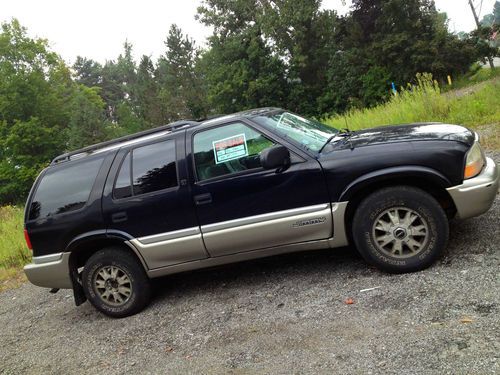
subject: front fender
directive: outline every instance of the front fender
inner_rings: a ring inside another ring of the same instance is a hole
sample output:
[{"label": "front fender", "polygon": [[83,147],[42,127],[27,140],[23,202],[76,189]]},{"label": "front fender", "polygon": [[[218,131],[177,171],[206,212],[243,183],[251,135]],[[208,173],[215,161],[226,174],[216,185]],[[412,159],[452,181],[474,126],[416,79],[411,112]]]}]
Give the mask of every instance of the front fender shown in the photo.
[{"label": "front fender", "polygon": [[382,183],[391,180],[405,181],[411,179],[415,180],[443,188],[444,189],[450,187],[451,185],[450,181],[441,173],[431,168],[420,166],[399,166],[379,170],[368,173],[357,178],[346,186],[346,187],[342,192],[338,200],[339,202],[348,201],[358,192],[370,186]]}]

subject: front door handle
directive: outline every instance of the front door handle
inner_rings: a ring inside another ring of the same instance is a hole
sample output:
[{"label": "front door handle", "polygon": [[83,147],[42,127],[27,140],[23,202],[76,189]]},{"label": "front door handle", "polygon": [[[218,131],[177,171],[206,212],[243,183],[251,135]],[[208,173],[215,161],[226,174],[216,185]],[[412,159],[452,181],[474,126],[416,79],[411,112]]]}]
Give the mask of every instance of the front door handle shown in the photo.
[{"label": "front door handle", "polygon": [[122,222],[127,221],[128,217],[126,212],[118,212],[111,215],[111,219],[113,223],[118,223]]},{"label": "front door handle", "polygon": [[195,203],[197,206],[207,204],[212,203],[212,197],[210,193],[206,193],[206,194],[195,195],[194,198]]}]

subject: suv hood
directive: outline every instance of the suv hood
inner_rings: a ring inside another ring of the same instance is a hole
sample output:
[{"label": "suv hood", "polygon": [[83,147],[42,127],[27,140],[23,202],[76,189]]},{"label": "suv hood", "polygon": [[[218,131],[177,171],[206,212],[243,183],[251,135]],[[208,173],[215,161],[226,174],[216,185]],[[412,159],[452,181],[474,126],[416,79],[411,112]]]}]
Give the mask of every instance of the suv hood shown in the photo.
[{"label": "suv hood", "polygon": [[333,145],[333,149],[355,148],[375,144],[406,141],[424,141],[433,140],[456,141],[472,146],[476,135],[468,129],[462,126],[449,124],[435,123],[414,123],[412,124],[406,124],[390,126],[383,126],[354,132],[352,135],[345,137],[342,142],[342,138],[335,138],[341,140]]}]

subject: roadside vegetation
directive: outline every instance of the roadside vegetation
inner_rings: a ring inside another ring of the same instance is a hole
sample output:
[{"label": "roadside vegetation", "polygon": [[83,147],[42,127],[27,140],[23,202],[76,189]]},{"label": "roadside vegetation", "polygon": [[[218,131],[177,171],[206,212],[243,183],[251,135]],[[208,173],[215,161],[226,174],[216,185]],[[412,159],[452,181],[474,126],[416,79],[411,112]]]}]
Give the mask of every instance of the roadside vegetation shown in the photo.
[{"label": "roadside vegetation", "polygon": [[23,203],[36,176],[56,156],[70,150],[182,119],[197,119],[265,106],[282,107],[302,115],[316,117],[340,115],[354,109],[375,107],[391,99],[390,89],[415,83],[415,73],[428,71],[441,84],[466,74],[474,67],[469,82],[457,80],[456,86],[484,79],[475,62],[498,55],[498,47],[491,41],[498,29],[498,5],[488,19],[488,24],[473,32],[458,34],[449,31],[447,16],[437,10],[433,0],[356,0],[348,13],[342,15],[322,7],[322,1],[298,0],[263,1],[251,0],[202,0],[197,10],[197,21],[214,30],[203,46],[199,46],[176,25],[172,25],[164,40],[165,50],[158,56],[136,56],[133,45],[126,41],[119,56],[101,62],[79,55],[70,66],[46,40],[36,37],[15,19],[0,24],[0,205]]},{"label": "roadside vegetation", "polygon": [[15,285],[25,279],[20,268],[31,260],[31,255],[25,243],[23,232],[23,208],[14,206],[5,206],[0,208],[0,291],[4,289]]},{"label": "roadside vegetation", "polygon": [[500,67],[488,68],[484,68],[475,63],[468,73],[458,77],[452,81],[452,85],[443,87],[443,91],[447,91],[454,90],[466,87],[477,84],[497,78],[500,79]]},{"label": "roadside vegetation", "polygon": [[343,115],[334,116],[326,119],[324,122],[337,128],[347,128],[354,130],[375,127],[375,126],[416,122],[427,122],[436,121],[463,125],[481,132],[482,136],[482,143],[487,149],[500,150],[500,80],[497,76],[476,86],[471,86],[467,89],[461,89],[443,93],[438,85],[430,75],[425,74],[417,76],[417,84],[406,88],[395,95],[386,103],[367,109],[352,110]]}]

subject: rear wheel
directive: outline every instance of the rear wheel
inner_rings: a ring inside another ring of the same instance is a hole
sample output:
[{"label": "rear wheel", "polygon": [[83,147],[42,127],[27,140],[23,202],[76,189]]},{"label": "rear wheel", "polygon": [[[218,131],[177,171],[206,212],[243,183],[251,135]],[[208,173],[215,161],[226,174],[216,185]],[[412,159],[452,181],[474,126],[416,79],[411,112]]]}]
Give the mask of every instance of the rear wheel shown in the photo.
[{"label": "rear wheel", "polygon": [[394,273],[411,272],[421,270],[431,265],[444,249],[447,243],[449,230],[447,217],[440,205],[432,196],[420,189],[407,186],[397,186],[382,189],[371,194],[361,202],[354,216],[352,228],[354,243],[365,260],[384,271]]},{"label": "rear wheel", "polygon": [[91,256],[85,265],[82,276],[82,283],[87,298],[95,308],[107,315],[118,318],[129,316],[141,311],[149,302],[151,293],[150,282],[141,264],[137,261],[133,255],[119,248],[114,247],[101,250]]}]

